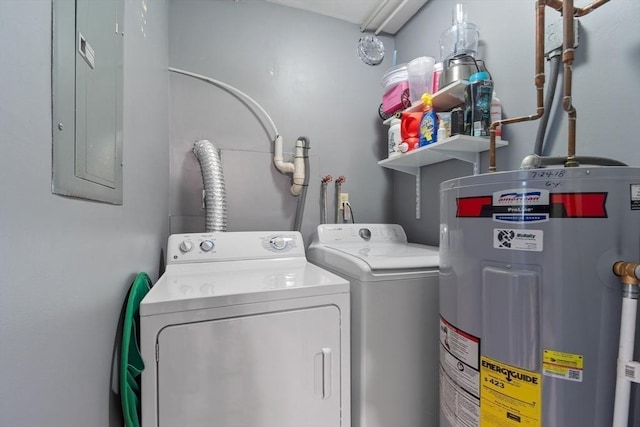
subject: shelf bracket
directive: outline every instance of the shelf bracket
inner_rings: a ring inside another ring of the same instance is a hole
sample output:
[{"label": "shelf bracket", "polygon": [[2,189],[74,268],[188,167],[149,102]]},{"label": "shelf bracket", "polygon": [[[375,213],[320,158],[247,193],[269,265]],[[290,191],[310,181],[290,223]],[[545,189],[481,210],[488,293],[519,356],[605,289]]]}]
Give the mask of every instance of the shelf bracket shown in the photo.
[{"label": "shelf bracket", "polygon": [[415,181],[416,195],[416,209],[415,216],[416,214],[416,219],[421,219],[421,169],[419,168],[418,167],[415,175],[416,183]]}]

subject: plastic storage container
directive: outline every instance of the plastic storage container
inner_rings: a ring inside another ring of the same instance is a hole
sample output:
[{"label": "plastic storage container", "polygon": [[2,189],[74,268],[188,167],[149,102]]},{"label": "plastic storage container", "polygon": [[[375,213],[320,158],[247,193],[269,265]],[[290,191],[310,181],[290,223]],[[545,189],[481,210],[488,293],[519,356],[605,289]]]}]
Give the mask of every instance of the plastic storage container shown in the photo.
[{"label": "plastic storage container", "polygon": [[410,106],[408,77],[407,64],[398,64],[398,65],[389,69],[384,75],[381,83],[384,88],[384,93],[382,101],[382,111],[387,114],[392,114],[409,106]]},{"label": "plastic storage container", "polygon": [[445,87],[440,85],[440,80],[443,70],[443,62],[439,62],[434,64],[432,82],[432,94],[435,94],[441,87]]},{"label": "plastic storage container", "polygon": [[382,79],[381,83],[385,90],[386,91],[400,83],[408,81],[408,76],[407,63],[402,63],[404,64],[399,64],[389,69],[384,75]]},{"label": "plastic storage container", "polygon": [[435,63],[435,58],[423,56],[414,59],[407,64],[407,68],[409,89],[409,95],[411,103],[419,101],[424,93],[432,93],[433,86],[432,88],[433,71]]}]

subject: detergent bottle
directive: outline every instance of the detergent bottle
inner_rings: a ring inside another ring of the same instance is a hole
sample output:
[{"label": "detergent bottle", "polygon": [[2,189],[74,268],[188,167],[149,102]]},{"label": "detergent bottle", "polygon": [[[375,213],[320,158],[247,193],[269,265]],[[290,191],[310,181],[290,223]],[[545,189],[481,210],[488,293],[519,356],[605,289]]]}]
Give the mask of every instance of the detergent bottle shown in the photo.
[{"label": "detergent bottle", "polygon": [[432,105],[433,96],[429,93],[425,93],[421,98],[424,106],[424,110],[422,115],[422,119],[420,125],[420,135],[419,146],[423,146],[437,142],[438,123],[437,125],[437,115]]},{"label": "detergent bottle", "polygon": [[406,151],[410,151],[419,147],[420,137],[420,126],[422,115],[420,112],[403,112],[401,116],[401,122],[400,129],[402,142],[407,144]]}]

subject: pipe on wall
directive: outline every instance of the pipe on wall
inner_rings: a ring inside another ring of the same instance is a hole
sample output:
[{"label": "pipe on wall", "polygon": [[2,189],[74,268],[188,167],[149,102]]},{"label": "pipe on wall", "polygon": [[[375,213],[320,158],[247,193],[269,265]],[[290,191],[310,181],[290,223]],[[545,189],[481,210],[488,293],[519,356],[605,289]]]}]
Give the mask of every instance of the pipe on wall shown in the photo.
[{"label": "pipe on wall", "polygon": [[293,163],[283,161],[283,140],[275,124],[271,118],[261,105],[247,94],[232,86],[217,80],[198,74],[175,68],[169,67],[169,71],[189,76],[204,81],[213,85],[219,87],[246,102],[249,107],[254,107],[262,114],[257,116],[266,120],[269,126],[273,131],[275,136],[273,141],[274,145],[274,152],[273,159],[275,167],[282,173],[292,173],[293,184],[290,189],[292,195],[298,196],[302,190],[305,172],[304,168],[303,149],[302,144],[296,144],[294,159]]},{"label": "pipe on wall", "polygon": [[321,219],[320,224],[326,224],[328,220],[327,192],[327,184],[332,181],[331,175],[325,175],[321,180]]},{"label": "pipe on wall", "polygon": [[334,198],[335,206],[334,204],[335,222],[336,224],[341,223],[340,212],[339,214],[340,208],[340,200],[341,186],[347,179],[343,176],[339,176],[335,181],[335,193]]},{"label": "pipe on wall", "polygon": [[[305,137],[299,137],[296,143],[296,147],[301,144],[302,150],[302,157],[303,167],[298,169],[298,171],[302,170],[302,183],[300,184],[301,190],[298,197],[293,231],[301,231],[304,211],[308,187],[309,173],[308,175],[309,165],[309,160],[308,151],[310,147],[309,142]],[[300,180],[300,176],[296,177],[294,172],[294,183]],[[298,161],[297,157],[295,161]]]},{"label": "pipe on wall", "polygon": [[[631,384],[626,371],[628,364],[633,363],[634,345],[638,300],[640,293],[640,263],[617,261],[612,268],[615,275],[619,277],[622,285],[622,306],[618,358],[618,371],[615,390],[614,405],[613,427],[628,427],[629,413],[631,394]],[[634,372],[636,367],[629,366]]]},{"label": "pipe on wall", "polygon": [[544,66],[544,52],[545,6],[547,0],[536,0],[536,7],[535,47],[535,76],[534,80],[536,89],[537,101],[537,105],[536,114],[508,119],[499,120],[491,123],[490,128],[490,147],[489,172],[496,172],[496,158],[495,154],[496,144],[496,128],[501,125],[505,125],[515,123],[536,120],[543,116],[544,112],[544,97],[543,90],[545,81]]},{"label": "pipe on wall", "polygon": [[496,166],[495,152],[496,146],[496,127],[504,124],[508,124],[539,119],[544,114],[544,103],[543,90],[545,77],[544,72],[544,51],[545,9],[546,5],[563,13],[563,41],[564,89],[563,106],[569,117],[568,152],[565,166],[577,166],[578,164],[575,159],[576,123],[577,114],[571,99],[572,67],[574,56],[574,17],[586,15],[609,1],[610,0],[596,0],[588,6],[581,8],[574,7],[573,0],[536,0],[536,25],[535,64],[536,70],[535,83],[537,91],[537,114],[509,119],[505,119],[494,122],[490,125],[490,159],[489,172],[496,172]]},{"label": "pipe on wall", "polygon": [[[534,154],[532,154],[527,156],[522,160],[520,169],[525,170],[534,169],[554,165],[563,165],[566,161],[566,157],[559,157],[541,156]],[[575,159],[582,164],[588,164],[600,166],[629,166],[626,164],[616,160],[602,157],[586,156],[580,156]]]}]

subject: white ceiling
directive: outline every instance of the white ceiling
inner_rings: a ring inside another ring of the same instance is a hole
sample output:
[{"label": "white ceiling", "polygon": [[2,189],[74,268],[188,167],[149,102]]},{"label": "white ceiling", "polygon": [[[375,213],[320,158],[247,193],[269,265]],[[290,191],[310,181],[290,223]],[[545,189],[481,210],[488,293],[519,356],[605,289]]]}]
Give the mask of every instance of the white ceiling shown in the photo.
[{"label": "white ceiling", "polygon": [[[390,34],[394,34],[429,0],[266,0],[273,3],[296,8],[332,17],[359,25],[362,31],[369,31],[377,33],[384,32]],[[370,18],[371,22],[364,29],[363,26]],[[375,17],[371,18],[376,11],[378,12]]]}]

